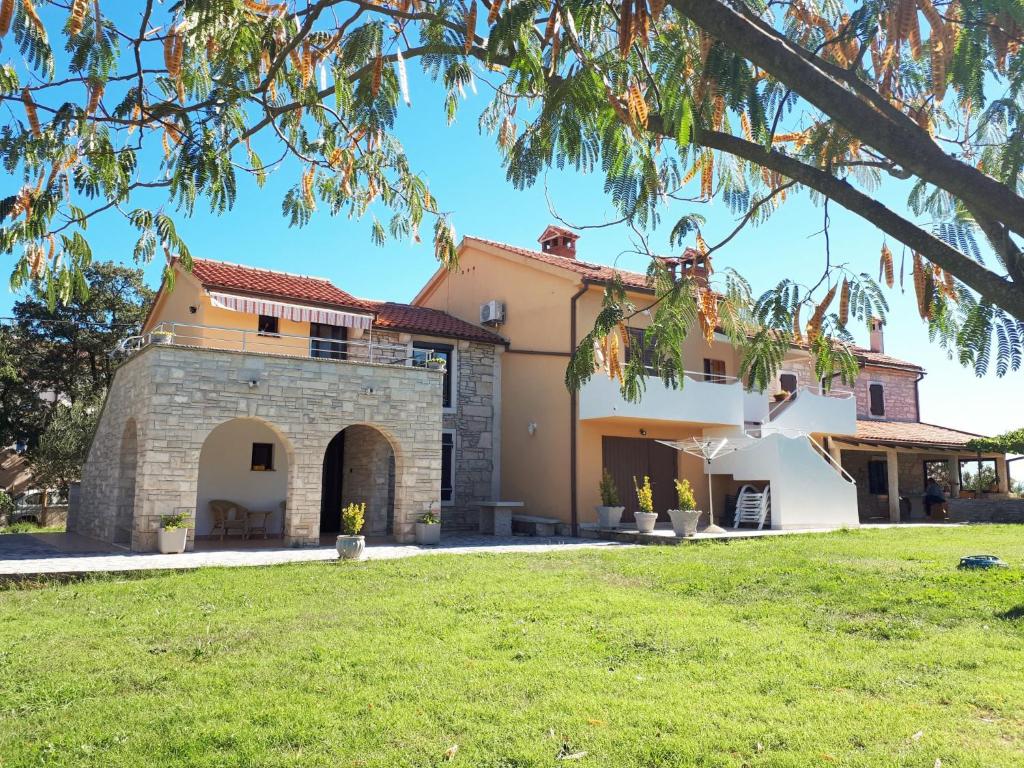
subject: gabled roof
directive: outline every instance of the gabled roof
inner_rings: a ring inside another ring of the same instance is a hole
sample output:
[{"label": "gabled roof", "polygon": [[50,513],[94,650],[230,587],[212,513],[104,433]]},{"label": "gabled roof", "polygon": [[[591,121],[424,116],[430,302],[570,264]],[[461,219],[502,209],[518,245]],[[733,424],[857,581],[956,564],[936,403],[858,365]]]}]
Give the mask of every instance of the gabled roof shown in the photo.
[{"label": "gabled roof", "polygon": [[[522,248],[498,241],[467,235],[463,241],[476,242],[566,270],[596,283],[604,283],[611,282],[617,277],[626,288],[648,291],[652,290],[646,275],[639,273],[587,262],[574,258]],[[855,347],[854,351],[866,364],[917,371],[924,371],[921,366],[861,347]]]},{"label": "gabled roof", "polygon": [[238,291],[248,294],[315,303],[322,305],[367,310],[366,303],[339,289],[325,278],[306,276],[218,261],[194,258],[192,273],[205,287]]},{"label": "gabled roof", "polygon": [[[907,422],[864,420],[858,420],[856,432],[849,440],[873,445],[910,446],[963,449],[968,441],[981,435],[921,422]],[[838,437],[839,441],[847,438]]]},{"label": "gabled roof", "polygon": [[384,302],[364,300],[376,316],[373,327],[382,329],[417,333],[442,337],[448,337],[494,344],[506,344],[505,339],[492,331],[469,323],[436,309],[392,302]]},{"label": "gabled roof", "polygon": [[374,327],[382,329],[505,345],[505,339],[491,331],[454,317],[441,311],[399,303],[358,298],[338,288],[326,278],[299,275],[206,259],[193,258],[192,274],[206,288],[236,291],[250,295],[275,298],[295,302],[306,302],[318,305],[360,310],[374,315]]},{"label": "gabled roof", "polygon": [[463,242],[476,242],[535,260],[542,263],[561,268],[598,283],[613,281],[617,277],[628,288],[651,291],[646,275],[603,265],[586,262],[579,259],[517,247],[504,243],[468,235],[463,238]]}]

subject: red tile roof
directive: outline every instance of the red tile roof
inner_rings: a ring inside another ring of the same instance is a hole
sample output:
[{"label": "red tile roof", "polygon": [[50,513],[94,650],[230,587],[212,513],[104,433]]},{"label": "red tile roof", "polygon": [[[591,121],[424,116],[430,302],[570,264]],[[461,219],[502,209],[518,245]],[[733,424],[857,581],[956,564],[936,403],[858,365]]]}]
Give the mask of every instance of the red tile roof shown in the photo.
[{"label": "red tile roof", "polygon": [[239,291],[244,293],[346,308],[368,310],[366,303],[334,286],[329,280],[211,260],[194,258],[192,273],[206,287]]},{"label": "red tile roof", "polygon": [[[610,282],[617,276],[626,287],[637,289],[651,290],[646,275],[603,265],[586,262],[576,258],[560,256],[555,254],[522,248],[497,241],[466,235],[464,240],[473,241],[504,250],[576,273],[595,282]],[[868,364],[917,370],[924,370],[918,365],[879,353],[872,352],[867,348],[855,347],[856,354]]]},{"label": "red tile roof", "polygon": [[305,276],[204,259],[193,259],[192,274],[207,288],[223,289],[299,302],[361,310],[375,315],[374,324],[376,328],[505,345],[505,340],[494,332],[451,316],[442,311],[392,302],[385,302],[358,298],[339,289],[325,278]]},{"label": "red tile roof", "polygon": [[945,448],[963,448],[970,439],[981,436],[976,434],[920,422],[907,422],[858,420],[856,433],[852,440],[873,444],[900,446],[906,445],[921,446],[931,446]]},{"label": "red tile roof", "polygon": [[374,328],[409,332],[495,344],[505,344],[505,339],[490,330],[472,324],[435,309],[391,302],[365,301],[376,315]]},{"label": "red tile roof", "polygon": [[616,277],[627,287],[638,289],[651,290],[646,275],[583,261],[576,258],[560,256],[556,254],[521,248],[500,242],[472,236],[465,236],[463,241],[473,241],[504,250],[576,273],[595,282],[610,282]]}]

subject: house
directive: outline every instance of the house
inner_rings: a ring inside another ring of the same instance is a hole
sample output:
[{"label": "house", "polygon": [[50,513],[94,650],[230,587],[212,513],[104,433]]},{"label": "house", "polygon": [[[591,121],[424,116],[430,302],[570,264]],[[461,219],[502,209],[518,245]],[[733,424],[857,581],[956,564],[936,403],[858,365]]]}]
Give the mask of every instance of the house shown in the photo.
[{"label": "house", "polygon": [[312,545],[339,529],[340,507],[354,500],[367,502],[366,534],[408,541],[419,515],[439,510],[449,530],[475,525],[476,505],[498,493],[495,410],[504,340],[494,332],[430,308],[355,298],[323,279],[196,258],[190,271],[173,265],[174,287],[162,285],[139,337],[125,341],[126,360],[120,365],[104,406],[84,470],[79,498],[68,529],[140,551],[153,549],[161,515],[195,513],[194,535],[204,537],[214,533],[209,501],[222,498],[271,514],[269,528],[289,545]]},{"label": "house", "polygon": [[[770,486],[772,528],[838,527],[878,518],[899,520],[901,496],[912,495],[915,514],[922,514],[923,472],[936,472],[938,457],[951,467],[946,477],[958,478],[960,466],[978,458],[964,447],[973,435],[919,423],[918,383],[925,373],[919,366],[885,355],[881,323],[873,325],[870,347],[855,349],[863,372],[852,389],[835,384],[827,393],[813,374],[813,362],[806,348],[792,348],[779,373],[778,389],[790,394],[783,403],[773,403],[768,393],[746,392],[737,378],[740,360],[726,338],[718,333],[709,345],[698,332],[689,334],[683,351],[687,374],[681,388],[673,390],[652,376],[640,403],[624,401],[617,383],[599,371],[576,396],[565,389],[564,375],[570,352],[593,324],[601,305],[603,289],[616,278],[639,308],[649,303],[653,295],[645,276],[580,259],[578,235],[558,227],[548,227],[539,238],[540,249],[527,249],[471,236],[461,242],[457,270],[438,270],[412,302],[473,322],[479,319],[483,303],[502,308],[496,328],[509,343],[502,356],[502,496],[524,500],[532,513],[562,518],[573,525],[594,523],[601,469],[607,468],[615,480],[629,521],[635,508],[633,477],[651,476],[657,510],[674,506],[673,477],[691,478],[700,507],[729,511],[742,485]],[[730,438],[741,448],[707,462],[664,444],[694,438]],[[642,313],[631,321],[621,348],[640,341],[649,319]],[[697,253],[689,251],[679,266],[706,280],[708,266]],[[1005,456],[983,457],[994,466],[999,491],[1006,492]],[[869,483],[870,476],[887,478],[883,485]],[[710,473],[710,487],[699,480]]]},{"label": "house", "polygon": [[[607,372],[609,362],[576,394],[565,389],[565,369],[572,349],[595,322],[605,286],[617,279],[641,308],[654,297],[645,276],[579,259],[576,233],[548,226],[536,251],[474,237],[463,238],[455,270],[439,269],[409,305],[356,298],[323,279],[197,258],[190,271],[173,264],[174,286],[162,285],[140,336],[128,340],[89,454],[68,529],[139,550],[153,549],[161,515],[195,514],[194,535],[206,539],[216,533],[209,502],[225,498],[271,514],[269,530],[290,545],[312,545],[338,530],[340,508],[352,500],[367,502],[367,535],[409,541],[418,516],[439,509],[445,531],[476,529],[480,504],[501,499],[521,500],[532,515],[557,518],[567,531],[594,524],[601,470],[612,473],[630,520],[635,508],[633,477],[650,476],[658,511],[674,506],[674,478],[690,478],[700,507],[726,517],[741,487],[771,488],[770,527],[783,528],[855,526],[862,520],[919,514],[925,473],[959,480],[962,461],[979,459],[964,448],[970,435],[920,423],[916,391],[922,368],[884,354],[881,325],[873,330],[870,347],[857,350],[863,372],[853,388],[820,386],[807,349],[792,347],[778,376],[783,401],[742,386],[737,353],[723,335],[690,334],[683,349],[688,373],[678,389],[649,376],[641,402],[627,402]],[[1005,458],[986,455],[983,480],[996,491],[1006,491]],[[675,449],[672,444],[693,437],[718,446],[710,461]],[[706,282],[710,266],[700,254],[689,250],[676,265]],[[642,312],[627,327],[620,346],[640,344],[649,317]]]}]

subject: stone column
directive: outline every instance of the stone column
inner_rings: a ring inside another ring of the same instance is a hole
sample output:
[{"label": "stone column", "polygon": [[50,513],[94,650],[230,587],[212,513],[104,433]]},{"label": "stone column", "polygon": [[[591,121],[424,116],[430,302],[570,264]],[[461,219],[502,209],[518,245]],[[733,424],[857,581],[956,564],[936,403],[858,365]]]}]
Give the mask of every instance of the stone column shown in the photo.
[{"label": "stone column", "polygon": [[959,457],[954,455],[947,462],[949,478],[950,478],[950,498],[958,498],[960,490],[959,469]]},{"label": "stone column", "polygon": [[[296,448],[293,455],[289,457],[289,477],[286,507],[283,526],[285,546],[318,546],[320,539],[320,509],[323,463],[322,451]],[[318,447],[320,443],[310,440],[311,444]]]},{"label": "stone column", "polygon": [[1005,494],[1009,492],[1009,476],[1008,467],[1005,456],[996,457],[995,462],[998,484],[998,491]]},{"label": "stone column", "polygon": [[891,523],[898,523],[900,520],[900,507],[898,457],[898,452],[892,448],[886,449],[889,516]]}]

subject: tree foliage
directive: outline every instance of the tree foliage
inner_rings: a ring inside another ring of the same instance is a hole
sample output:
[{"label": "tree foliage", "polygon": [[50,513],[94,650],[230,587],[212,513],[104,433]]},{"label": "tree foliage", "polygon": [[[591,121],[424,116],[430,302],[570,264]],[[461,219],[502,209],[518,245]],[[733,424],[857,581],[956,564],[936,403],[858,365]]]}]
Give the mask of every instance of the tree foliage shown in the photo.
[{"label": "tree foliage", "polygon": [[6,445],[22,440],[33,454],[47,426],[53,409],[58,404],[69,406],[82,402],[92,404],[105,392],[113,377],[114,365],[111,355],[120,339],[138,332],[153,294],[144,284],[141,270],[102,262],[94,262],[82,273],[90,288],[87,298],[72,297],[69,303],[49,308],[41,290],[15,303],[11,322],[0,327],[0,444]]},{"label": "tree foliage", "polygon": [[66,489],[69,483],[80,480],[81,474],[95,430],[102,403],[102,395],[78,401],[72,404],[57,403],[51,411],[47,423],[31,456],[34,482],[41,487]]},{"label": "tree foliage", "polygon": [[[449,266],[456,258],[453,222],[409,161],[395,132],[397,113],[411,99],[407,68],[417,64],[440,88],[447,118],[452,120],[467,89],[485,81],[494,94],[480,117],[481,129],[494,134],[512,185],[527,188],[551,166],[598,174],[623,220],[641,234],[656,228],[673,203],[698,205],[721,198],[745,227],[762,223],[789,198],[802,193],[822,204],[826,233],[829,201],[849,209],[883,231],[879,275],[832,260],[826,241],[820,278],[805,284],[786,279],[758,298],[726,271],[707,289],[684,276],[668,279],[651,248],[654,328],[648,332],[663,380],[679,381],[678,342],[692,330],[720,327],[742,350],[744,376],[757,387],[773,379],[783,349],[797,343],[811,350],[819,373],[847,377],[855,370],[849,326],[886,313],[883,283],[891,290],[905,263],[931,337],[965,365],[1002,375],[1020,367],[1024,350],[1024,260],[1017,241],[1024,231],[1021,39],[1024,7],[1019,0],[384,0],[368,3],[351,0],[182,0],[165,4],[29,0],[0,0],[0,34],[5,33],[0,79],[6,121],[0,131],[0,159],[16,184],[0,202],[0,252],[16,255],[12,284],[39,283],[49,304],[86,295],[90,221],[99,214],[123,215],[138,232],[136,259],[190,257],[173,218],[233,208],[244,176],[262,185],[271,169],[287,168],[296,182],[281,202],[284,216],[299,227],[318,210],[370,219],[370,237],[420,240],[420,228],[432,222],[434,256]],[[566,379],[577,387],[593,372],[593,346],[637,312],[619,286],[610,286],[598,325],[577,350]],[[672,227],[669,246],[715,254],[733,238],[707,245],[700,213],[687,210]],[[886,177],[915,178],[905,215],[878,203],[874,195]],[[628,396],[640,396],[644,367],[629,358],[621,385]],[[152,190],[163,193],[166,205],[138,205]],[[889,242],[901,249],[898,271]]]}]

